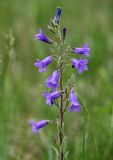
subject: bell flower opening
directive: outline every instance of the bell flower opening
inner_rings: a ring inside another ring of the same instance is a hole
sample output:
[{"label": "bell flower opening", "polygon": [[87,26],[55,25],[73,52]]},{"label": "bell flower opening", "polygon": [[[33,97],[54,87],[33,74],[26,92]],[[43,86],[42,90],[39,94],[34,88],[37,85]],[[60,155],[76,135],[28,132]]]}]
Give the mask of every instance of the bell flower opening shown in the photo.
[{"label": "bell flower opening", "polygon": [[60,76],[59,72],[57,70],[53,72],[49,78],[45,81],[47,89],[48,88],[52,88],[53,90],[57,90],[55,89],[58,88],[58,84]]},{"label": "bell flower opening", "polygon": [[35,35],[35,39],[36,39],[49,44],[53,44],[53,41],[48,38],[43,32],[42,30],[38,30],[40,31],[36,34]]},{"label": "bell flower opening", "polygon": [[50,93],[45,91],[42,95],[46,100],[46,104],[52,106],[54,104],[54,100],[60,97],[61,96],[61,92],[59,91],[50,92]]},{"label": "bell flower opening", "polygon": [[75,110],[75,111],[80,112],[80,105],[78,101],[78,99],[73,89],[70,91],[70,104],[69,111],[72,112]]},{"label": "bell flower opening", "polygon": [[49,120],[40,120],[42,121],[35,122],[33,121],[30,123],[32,127],[32,132],[34,133],[38,133],[39,130],[49,124]]},{"label": "bell flower opening", "polygon": [[84,61],[82,58],[78,60],[78,59],[73,58],[71,59],[72,65],[72,67],[77,69],[79,74],[80,74],[84,71],[82,70],[88,70],[88,67],[85,65],[88,63],[88,59],[84,59]]},{"label": "bell flower opening", "polygon": [[49,56],[47,57],[42,60],[36,60],[36,63],[35,61],[34,66],[39,68],[39,72],[41,73],[42,72],[46,72],[47,71],[46,66],[50,64],[52,60],[52,56]]},{"label": "bell flower opening", "polygon": [[78,48],[74,48],[73,47],[72,52],[75,52],[77,54],[81,54],[85,56],[89,57],[89,52],[90,54],[91,50],[88,46],[88,43],[86,43],[82,46],[84,47]]}]

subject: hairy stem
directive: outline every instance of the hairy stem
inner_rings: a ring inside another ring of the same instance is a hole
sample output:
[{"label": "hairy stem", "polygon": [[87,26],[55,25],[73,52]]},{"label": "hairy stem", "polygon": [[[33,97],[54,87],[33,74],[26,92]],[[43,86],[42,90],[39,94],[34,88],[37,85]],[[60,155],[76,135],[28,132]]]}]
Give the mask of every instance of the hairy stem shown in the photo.
[{"label": "hairy stem", "polygon": [[60,89],[62,93],[61,95],[60,104],[60,122],[59,135],[60,149],[59,160],[64,160],[64,154],[62,146],[63,138],[63,128],[64,118],[63,103],[63,70],[62,55],[62,50],[63,42],[61,37],[61,33],[59,37],[60,41],[59,53],[60,59],[60,67],[61,65],[60,72]]},{"label": "hairy stem", "polygon": [[83,139],[82,152],[82,160],[85,160],[85,138],[86,134],[85,136],[86,128],[86,115],[87,117],[86,113],[87,115],[86,110],[86,106],[84,109],[84,119],[83,132]]},{"label": "hairy stem", "polygon": [[[63,126],[64,119],[63,106],[63,93],[61,96],[60,112],[60,129],[59,136],[60,142],[60,146],[62,146],[63,136],[62,130]],[[64,160],[64,156],[63,149],[64,148],[60,147],[60,160]],[[60,85],[61,93],[63,88],[62,85],[62,67],[61,70],[60,74],[61,74],[60,81]]]}]

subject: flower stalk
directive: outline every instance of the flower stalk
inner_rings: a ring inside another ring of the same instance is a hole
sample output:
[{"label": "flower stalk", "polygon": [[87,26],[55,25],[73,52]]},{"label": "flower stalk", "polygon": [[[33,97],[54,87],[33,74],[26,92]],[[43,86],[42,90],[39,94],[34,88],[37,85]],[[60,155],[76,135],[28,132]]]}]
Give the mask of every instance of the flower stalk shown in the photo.
[{"label": "flower stalk", "polygon": [[[60,23],[59,25],[61,13],[61,7],[57,7],[56,15],[55,15],[54,19],[51,20],[50,25],[48,25],[48,29],[57,37],[57,42],[52,40],[44,34],[41,29],[36,35],[35,33],[35,39],[43,42],[53,47],[50,50],[51,55],[41,60],[37,59],[34,64],[34,66],[39,68],[40,73],[48,71],[46,70],[47,66],[53,61],[57,62],[56,63],[56,69],[45,81],[46,89],[42,95],[44,97],[46,105],[52,106],[56,106],[58,110],[58,118],[55,118],[55,120],[43,120],[34,122],[34,121],[31,123],[32,127],[32,132],[37,134],[39,130],[44,127],[51,124],[56,124],[58,133],[57,132],[58,137],[58,141],[56,138],[55,141],[57,147],[56,149],[53,145],[52,147],[55,151],[57,158],[57,160],[66,160],[68,155],[69,151],[66,151],[66,147],[65,146],[67,137],[65,137],[64,130],[64,116],[65,112],[74,112],[72,111],[80,112],[81,108],[76,92],[74,90],[75,80],[74,82],[74,77],[72,74],[71,76],[66,83],[66,87],[63,82],[64,80],[63,76],[65,72],[66,68],[66,66],[70,66],[70,71],[76,69],[80,75],[84,70],[88,70],[87,63],[88,63],[88,59],[80,58],[81,59],[75,58],[71,58],[71,53],[76,53],[76,54],[84,56],[88,58],[89,56],[90,49],[87,42],[83,47],[75,48],[71,47],[70,45],[65,48],[65,39],[67,36],[67,28],[64,27],[61,31],[60,27]],[[70,62],[70,65],[67,63]],[[84,147],[83,146],[83,151],[84,151]],[[84,152],[83,153],[83,158],[84,156]]]},{"label": "flower stalk", "polygon": [[[62,146],[63,136],[62,129],[63,131],[64,117],[63,104],[63,92],[61,95],[60,111],[60,130],[59,134],[60,142],[60,160],[64,160],[64,155],[63,150],[61,146]],[[63,79],[62,81],[63,75],[63,69],[61,65],[60,79],[60,89],[62,93],[63,87]]]}]

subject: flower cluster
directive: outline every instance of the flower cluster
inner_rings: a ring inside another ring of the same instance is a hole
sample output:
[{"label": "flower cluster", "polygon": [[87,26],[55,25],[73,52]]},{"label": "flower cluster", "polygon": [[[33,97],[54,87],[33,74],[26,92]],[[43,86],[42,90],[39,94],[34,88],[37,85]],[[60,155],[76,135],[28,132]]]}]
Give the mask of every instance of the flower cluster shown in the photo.
[{"label": "flower cluster", "polygon": [[57,7],[56,13],[53,19],[51,19],[50,23],[48,26],[49,31],[56,36],[56,37],[55,41],[52,39],[46,36],[42,30],[40,29],[38,33],[35,34],[35,39],[45,43],[49,45],[51,47],[50,51],[50,55],[42,59],[37,59],[34,64],[34,66],[38,68],[40,73],[45,72],[47,72],[47,68],[49,64],[53,63],[54,60],[56,63],[56,68],[45,81],[45,85],[46,89],[42,95],[45,100],[46,105],[53,106],[53,105],[57,107],[58,111],[58,118],[55,118],[55,120],[46,120],[34,121],[30,122],[30,124],[32,128],[32,132],[37,134],[41,128],[54,123],[57,125],[58,136],[58,140],[55,140],[57,148],[55,148],[55,152],[60,154],[59,155],[57,154],[58,159],[63,159],[61,160],[67,159],[64,157],[67,157],[68,151],[66,152],[63,142],[65,138],[64,129],[64,115],[66,111],[71,112],[75,111],[80,113],[81,109],[81,105],[77,96],[77,92],[75,92],[74,87],[75,83],[73,74],[70,79],[65,79],[64,81],[63,77],[66,70],[66,65],[70,64],[70,70],[73,70],[74,67],[78,74],[82,74],[83,72],[88,70],[88,66],[87,66],[89,59],[91,50],[88,45],[88,43],[86,43],[81,47],[74,47],[69,46],[65,48],[65,47],[64,43],[67,36],[67,29],[68,28],[64,27],[60,30],[60,19],[62,10],[61,7]]},{"label": "flower cluster", "polygon": [[[82,70],[88,70],[88,67],[85,65],[88,63],[88,59],[84,59],[80,58],[80,59],[73,58],[71,59],[72,65],[72,67],[77,69],[79,74],[80,74],[84,71]],[[79,47],[73,48],[72,47],[71,51],[77,54],[85,56],[89,58],[89,52],[92,50],[88,47],[88,43],[85,43],[83,47],[77,48]]]},{"label": "flower cluster", "polygon": [[[37,59],[34,64],[34,66],[39,68],[39,72],[46,72],[47,70],[47,66],[56,58],[58,63],[60,60],[60,64],[56,66],[58,67],[57,68],[45,81],[46,89],[42,95],[45,98],[46,104],[51,106],[54,105],[56,100],[58,101],[58,99],[62,96],[61,100],[62,100],[63,103],[64,92],[65,88],[64,90],[59,87],[59,82],[61,78],[61,69],[64,74],[62,67],[64,70],[65,66],[64,59],[66,60],[65,56],[69,58],[71,57],[66,55],[70,54],[79,56],[78,55],[84,56],[83,57],[79,59],[75,58],[71,58],[70,60],[71,62],[72,68],[75,68],[78,72],[80,75],[83,71],[88,70],[87,64],[88,62],[89,54],[91,50],[88,45],[88,43],[86,43],[82,46],[84,47],[74,47],[76,48],[69,47],[65,49],[67,50],[63,52],[62,55],[58,54],[57,56],[52,54],[41,60]],[[48,25],[48,27],[51,32],[56,34],[59,38],[61,42],[61,44],[63,43],[66,37],[67,29],[64,27],[62,30],[62,32],[59,32],[60,28],[59,22],[60,22],[61,13],[61,9],[59,6],[56,11],[56,13],[55,17],[51,20],[50,25]],[[81,108],[81,105],[79,104],[76,92],[74,90],[74,83],[73,86],[70,88],[69,93],[67,100],[68,101],[70,101],[69,111],[71,112],[75,111],[80,112]],[[59,48],[59,43],[57,46],[56,43],[45,35],[42,30],[38,30],[40,31],[36,34],[35,35],[35,39],[38,40],[39,40],[52,46]],[[39,129],[49,124],[49,120],[42,120],[38,122],[33,122],[31,123],[32,127],[32,131],[35,133],[37,133]],[[86,57],[85,59],[83,58]]]}]

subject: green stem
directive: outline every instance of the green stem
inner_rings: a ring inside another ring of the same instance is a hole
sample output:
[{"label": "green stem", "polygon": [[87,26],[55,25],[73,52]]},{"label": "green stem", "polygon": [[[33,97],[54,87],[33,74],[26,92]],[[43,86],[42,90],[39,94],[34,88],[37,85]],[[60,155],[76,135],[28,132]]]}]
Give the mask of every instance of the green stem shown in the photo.
[{"label": "green stem", "polygon": [[86,106],[84,109],[84,118],[83,131],[83,139],[82,152],[82,160],[85,160],[85,140],[86,126],[86,119],[87,115]]},{"label": "green stem", "polygon": [[84,116],[83,114],[84,118],[84,120],[83,124],[84,122],[83,127],[83,137],[82,150],[82,160],[85,160],[85,144],[86,130],[86,125],[87,119],[87,115],[89,115],[88,110],[84,101],[79,94],[77,94],[81,101],[84,107]]},{"label": "green stem", "polygon": [[[61,94],[61,100],[60,113],[60,130],[59,134],[60,142],[60,160],[64,160],[64,156],[63,149],[61,146],[62,146],[63,137],[63,133],[62,133],[64,118],[63,105],[63,95]],[[60,82],[60,87],[62,93],[63,86],[62,88],[62,67],[61,69],[61,73]]]},{"label": "green stem", "polygon": [[60,115],[60,122],[59,135],[60,149],[59,160],[64,160],[64,155],[62,146],[63,138],[63,128],[64,118],[63,103],[63,76],[62,78],[63,74],[63,70],[62,55],[62,50],[63,42],[61,37],[61,33],[59,33],[60,44],[59,49],[60,64],[60,68],[61,66],[60,71],[60,89],[61,93],[60,106],[60,113],[59,111]]}]

